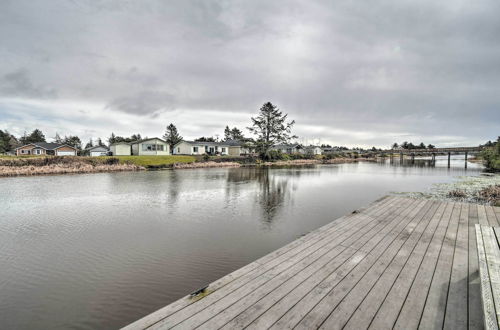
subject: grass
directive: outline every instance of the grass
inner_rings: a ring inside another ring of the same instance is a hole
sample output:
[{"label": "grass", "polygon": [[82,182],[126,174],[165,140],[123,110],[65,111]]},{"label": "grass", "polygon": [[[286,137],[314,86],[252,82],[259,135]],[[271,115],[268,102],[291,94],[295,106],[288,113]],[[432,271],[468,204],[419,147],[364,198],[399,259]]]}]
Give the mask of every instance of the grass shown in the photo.
[{"label": "grass", "polygon": [[101,159],[112,158],[118,158],[121,164],[132,164],[145,167],[158,167],[175,164],[176,163],[191,163],[196,161],[196,157],[188,156],[167,155],[165,156],[105,156],[97,157]]}]

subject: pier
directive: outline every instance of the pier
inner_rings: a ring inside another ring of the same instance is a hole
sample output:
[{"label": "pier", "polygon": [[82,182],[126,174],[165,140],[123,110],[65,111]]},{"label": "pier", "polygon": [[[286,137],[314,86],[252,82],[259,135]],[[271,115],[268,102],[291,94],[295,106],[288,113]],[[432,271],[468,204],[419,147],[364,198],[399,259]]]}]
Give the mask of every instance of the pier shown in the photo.
[{"label": "pier", "polygon": [[475,204],[448,202],[392,196],[377,201],[363,209],[357,210],[326,225],[253,262],[173,303],[129,325],[124,329],[284,329],[367,329],[418,329],[480,329],[484,327],[475,225],[499,226],[500,208]]},{"label": "pier", "polygon": [[483,149],[483,147],[454,147],[452,148],[447,148],[413,149],[397,149],[385,150],[380,153],[385,154],[389,154],[392,160],[395,153],[400,155],[400,162],[403,162],[403,156],[410,156],[412,161],[414,161],[416,155],[424,156],[429,155],[432,157],[432,161],[435,162],[436,155],[447,155],[448,159],[448,169],[451,165],[451,154],[464,154],[464,165],[466,169],[467,167],[468,155],[472,154],[476,154],[480,153]]}]

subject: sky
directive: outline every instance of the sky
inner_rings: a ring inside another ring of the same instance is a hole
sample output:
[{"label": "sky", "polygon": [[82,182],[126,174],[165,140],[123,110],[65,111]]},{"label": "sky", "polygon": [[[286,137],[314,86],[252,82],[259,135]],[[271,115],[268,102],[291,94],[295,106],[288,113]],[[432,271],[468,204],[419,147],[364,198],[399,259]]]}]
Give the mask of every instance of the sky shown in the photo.
[{"label": "sky", "polygon": [[225,125],[246,130],[263,103],[270,101],[295,121],[294,132],[302,143],[388,148],[393,142],[409,141],[444,146],[477,145],[500,136],[500,2],[496,0],[456,1],[415,0],[371,1],[297,1],[136,0],[0,0],[0,128],[19,136],[38,127],[50,138],[56,135],[79,135],[84,141],[101,136],[104,140],[113,132],[118,135],[162,136],[168,123],[174,123],[185,140],[205,136],[222,136]]}]

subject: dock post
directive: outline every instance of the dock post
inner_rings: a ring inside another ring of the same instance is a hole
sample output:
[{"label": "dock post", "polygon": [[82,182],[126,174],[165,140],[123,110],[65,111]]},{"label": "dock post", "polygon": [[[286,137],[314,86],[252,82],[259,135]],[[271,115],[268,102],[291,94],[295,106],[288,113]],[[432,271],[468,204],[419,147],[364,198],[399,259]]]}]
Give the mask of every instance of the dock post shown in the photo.
[{"label": "dock post", "polygon": [[451,153],[452,152],[448,152],[448,168],[450,168]]},{"label": "dock post", "polygon": [[400,163],[403,163],[403,154],[404,153],[400,152]]},{"label": "dock post", "polygon": [[432,156],[432,162],[435,162],[435,153],[433,153]]},{"label": "dock post", "polygon": [[415,160],[415,156],[414,152],[411,156],[412,164],[413,164]]},{"label": "dock post", "polygon": [[465,155],[465,169],[467,169],[467,161],[468,157],[468,153],[466,150]]}]

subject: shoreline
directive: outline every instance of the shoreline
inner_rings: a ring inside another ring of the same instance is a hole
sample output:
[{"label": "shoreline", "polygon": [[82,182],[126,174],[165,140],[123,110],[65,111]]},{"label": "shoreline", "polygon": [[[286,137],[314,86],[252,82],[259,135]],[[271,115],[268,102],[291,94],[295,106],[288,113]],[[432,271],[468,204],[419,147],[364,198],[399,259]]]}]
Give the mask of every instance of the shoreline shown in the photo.
[{"label": "shoreline", "polygon": [[210,161],[206,162],[176,163],[165,165],[145,167],[127,163],[109,164],[95,164],[83,162],[58,163],[47,165],[28,165],[12,166],[0,165],[0,177],[34,176],[43,175],[87,174],[94,173],[147,171],[172,169],[173,170],[191,169],[212,168],[264,167],[287,166],[294,166],[299,167],[301,166],[329,164],[341,164],[354,163],[362,161],[375,161],[375,159],[365,158],[336,158],[332,159],[302,159],[282,161],[247,164],[236,162]]}]

